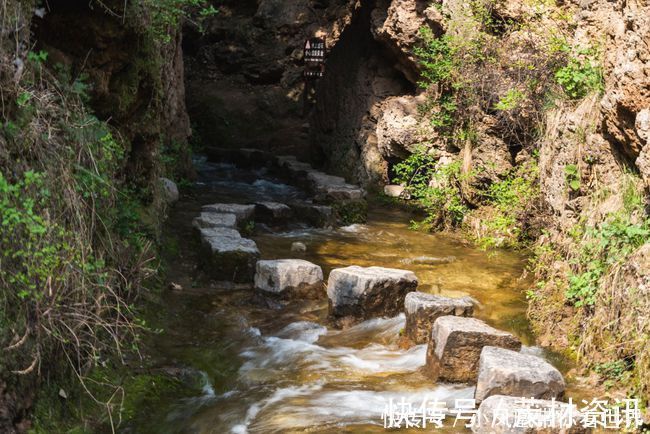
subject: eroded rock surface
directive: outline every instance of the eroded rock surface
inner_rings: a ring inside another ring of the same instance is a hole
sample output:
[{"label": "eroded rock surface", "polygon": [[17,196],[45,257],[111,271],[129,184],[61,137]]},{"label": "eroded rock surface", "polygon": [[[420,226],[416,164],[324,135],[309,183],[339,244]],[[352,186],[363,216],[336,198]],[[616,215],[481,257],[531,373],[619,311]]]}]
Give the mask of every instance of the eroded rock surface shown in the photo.
[{"label": "eroded rock surface", "polygon": [[343,317],[350,317],[356,320],[363,320],[376,317],[388,317],[397,315],[401,312],[407,293],[414,291],[418,284],[417,278],[413,272],[405,270],[377,267],[367,267],[352,266],[344,268],[334,269],[329,276],[327,289],[330,316],[337,320]]},{"label": "eroded rock surface", "polygon": [[295,259],[282,259],[278,260],[268,260],[258,261],[256,265],[255,284],[256,288],[270,294],[283,297],[298,296],[312,298],[317,298],[324,295],[323,274],[321,267],[305,260]]},{"label": "eroded rock surface", "polygon": [[242,283],[252,282],[255,271],[255,265],[260,255],[256,243],[252,240],[241,237],[238,231],[234,229],[221,227],[200,228],[201,245],[205,253],[204,261],[207,273],[215,280]]},{"label": "eroded rock surface", "polygon": [[405,329],[406,337],[415,344],[423,344],[428,342],[432,331],[433,325],[436,319],[442,316],[452,315],[459,316],[472,316],[474,305],[472,299],[467,297],[457,299],[424,293],[415,291],[407,294],[405,300],[405,305],[406,322]]},{"label": "eroded rock surface", "polygon": [[486,346],[495,346],[515,350],[522,348],[519,339],[507,332],[498,330],[477,319],[454,316],[444,316],[437,319],[434,324],[430,340],[427,348],[426,373],[436,381],[463,382],[475,382],[478,376],[479,361],[482,349]]},{"label": "eroded rock surface", "polygon": [[525,354],[502,348],[487,346],[482,349],[479,364],[479,372],[475,394],[475,399],[479,402],[493,395],[505,395],[530,398],[543,399],[560,398],[563,394],[565,387],[565,382],[562,375],[557,369],[541,358],[533,355]]}]

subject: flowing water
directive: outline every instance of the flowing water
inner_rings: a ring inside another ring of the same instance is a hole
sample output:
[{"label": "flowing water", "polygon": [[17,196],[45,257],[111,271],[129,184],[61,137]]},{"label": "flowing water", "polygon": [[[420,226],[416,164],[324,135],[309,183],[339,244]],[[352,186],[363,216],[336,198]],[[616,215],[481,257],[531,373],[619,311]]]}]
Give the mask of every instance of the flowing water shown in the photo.
[{"label": "flowing water", "polygon": [[[295,301],[284,307],[272,308],[254,302],[249,288],[210,284],[197,267],[196,243],[189,224],[203,204],[219,202],[285,201],[303,197],[301,192],[268,177],[263,171],[243,171],[226,164],[214,165],[198,161],[201,177],[193,196],[176,205],[168,225],[168,243],[173,245],[168,271],[171,280],[183,286],[182,291],[168,291],[152,317],[153,324],[165,330],[147,343],[147,355],[153,365],[176,372],[178,377],[194,387],[190,393],[177,396],[161,393],[156,401],[143,408],[139,424],[130,431],[209,433],[384,432],[381,415],[390,398],[420,402],[424,399],[443,401],[452,409],[456,398],[472,398],[474,387],[461,384],[434,384],[419,371],[425,362],[425,344],[402,350],[399,344],[404,317],[370,320],[340,332],[326,327],[327,301]],[[305,242],[308,252],[301,257],[322,266],[326,277],[332,268],[353,265],[404,268],[414,271],[420,280],[419,291],[452,296],[470,295],[481,303],[474,316],[520,337],[526,346],[524,350],[550,357],[535,346],[525,316],[526,302],[522,291],[531,283],[521,278],[527,258],[509,251],[486,252],[474,248],[451,236],[418,232],[409,229],[410,213],[371,203],[368,223],[329,230],[297,227],[281,232],[261,231],[254,236],[264,259],[297,257],[289,250],[293,241]],[[447,432],[464,432],[462,428],[448,428]],[[564,368],[556,358],[555,365]]]}]

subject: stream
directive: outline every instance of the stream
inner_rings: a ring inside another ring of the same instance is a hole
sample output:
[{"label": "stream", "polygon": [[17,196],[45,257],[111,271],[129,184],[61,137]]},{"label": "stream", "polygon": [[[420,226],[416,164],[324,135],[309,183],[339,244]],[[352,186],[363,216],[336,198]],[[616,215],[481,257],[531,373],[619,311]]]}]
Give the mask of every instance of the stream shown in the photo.
[{"label": "stream", "polygon": [[[270,307],[256,302],[250,289],[236,285],[214,285],[197,266],[197,238],[190,225],[202,205],[218,202],[248,203],[258,201],[284,202],[304,197],[302,192],[268,176],[264,170],[242,170],[228,164],[212,164],[198,158],[195,163],[200,176],[190,196],[182,198],[172,211],[166,229],[168,279],[183,289],[165,291],[159,308],[151,313],[151,323],[164,331],[148,340],[144,351],[151,364],[172,372],[190,386],[188,394],[160,393],[156,400],[137,410],[139,415],[126,432],[189,433],[289,433],[293,432],[352,433],[384,432],[381,414],[391,398],[420,402],[424,399],[444,401],[453,409],[455,399],[473,398],[474,386],[460,384],[435,384],[419,371],[425,362],[426,344],[404,349],[400,345],[400,332],[405,322],[403,314],[394,318],[369,320],[342,331],[326,328],[327,300],[292,301],[285,306]],[[384,204],[370,203],[368,222],[330,230],[296,226],[277,232],[258,227],[253,235],[264,259],[300,257],[321,266],[326,277],[333,268],[351,265],[403,268],[415,272],[420,282],[419,291],[455,297],[469,295],[481,303],[474,315],[499,329],[513,332],[523,341],[524,351],[544,356],[563,372],[569,368],[562,359],[537,347],[526,318],[525,290],[531,283],[521,278],[528,259],[515,251],[481,251],[450,235],[424,233],[409,229],[410,213]],[[291,253],[292,242],[304,242],[308,248],[305,254]],[[463,428],[450,426],[440,432],[465,432]]]}]

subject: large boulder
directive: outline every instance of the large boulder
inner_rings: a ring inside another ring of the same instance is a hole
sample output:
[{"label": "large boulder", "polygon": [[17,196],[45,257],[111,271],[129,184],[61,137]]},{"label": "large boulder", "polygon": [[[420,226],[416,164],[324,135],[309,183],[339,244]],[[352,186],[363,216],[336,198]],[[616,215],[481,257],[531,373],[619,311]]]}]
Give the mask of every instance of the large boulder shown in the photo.
[{"label": "large boulder", "polygon": [[455,316],[444,316],[437,319],[434,324],[427,350],[426,365],[426,373],[436,380],[455,382],[475,382],[478,375],[479,359],[484,346],[494,346],[517,350],[521,349],[521,341],[510,333],[498,330],[477,319]]},{"label": "large boulder", "polygon": [[253,240],[242,238],[238,231],[230,228],[216,227],[212,228],[200,228],[200,232],[202,247],[205,253],[206,270],[210,276],[216,280],[243,283],[252,282],[255,271],[255,265],[260,255],[257,245]]},{"label": "large boulder", "polygon": [[196,229],[222,227],[234,229],[237,225],[237,218],[235,214],[227,213],[201,212],[199,216],[194,219],[192,224]]},{"label": "large boulder", "polygon": [[[376,317],[388,317],[397,315],[401,312],[406,294],[417,289],[418,281],[414,273],[406,270],[377,267],[367,267],[351,266],[332,270],[329,276],[327,291],[330,315],[336,320],[346,317],[356,320],[363,320]],[[351,322],[349,319],[344,322]]]},{"label": "large boulder", "polygon": [[493,395],[505,395],[528,398],[545,399],[558,398],[562,396],[565,389],[565,382],[561,373],[546,361],[536,356],[525,354],[502,348],[487,346],[482,349],[479,364],[479,372],[475,394],[477,403]]},{"label": "large boulder", "polygon": [[416,344],[423,344],[428,342],[430,337],[434,322],[440,317],[450,315],[470,317],[473,313],[474,303],[470,297],[456,298],[451,298],[419,292],[415,291],[406,295],[405,302],[405,308],[406,322],[405,329],[406,337],[412,342]]},{"label": "large boulder", "polygon": [[255,211],[255,205],[245,204],[232,204],[216,203],[218,204],[205,205],[201,208],[203,212],[221,213],[233,214],[236,216],[238,225],[246,221],[252,219]]},{"label": "large boulder", "polygon": [[[574,404],[568,404],[552,400],[524,399],[517,397],[498,395],[493,395],[482,402],[479,407],[477,420],[472,426],[472,432],[476,434],[532,434],[536,433],[553,434],[585,434],[590,433],[591,429],[582,427],[583,416]],[[524,420],[520,415],[525,412],[533,416]],[[554,420],[548,418],[551,413],[556,415]]]},{"label": "large boulder", "polygon": [[279,260],[268,260],[258,261],[256,266],[255,283],[256,288],[266,293],[283,297],[294,296],[302,296],[312,298],[317,298],[323,294],[323,273],[321,267],[305,260],[295,259],[281,259]]}]

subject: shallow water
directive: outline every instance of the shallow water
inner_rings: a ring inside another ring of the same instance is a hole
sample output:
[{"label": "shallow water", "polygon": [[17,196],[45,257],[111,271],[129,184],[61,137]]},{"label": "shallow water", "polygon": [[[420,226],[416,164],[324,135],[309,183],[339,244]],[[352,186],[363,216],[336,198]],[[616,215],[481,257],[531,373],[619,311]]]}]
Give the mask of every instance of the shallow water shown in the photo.
[{"label": "shallow water", "polygon": [[[153,366],[181,368],[193,382],[195,391],[189,398],[160,395],[154,415],[142,415],[129,432],[184,432],[197,433],[384,432],[381,416],[390,399],[397,401],[403,397],[414,403],[427,399],[447,402],[447,408],[453,408],[455,399],[472,398],[474,388],[468,385],[434,384],[419,371],[425,362],[426,347],[422,345],[405,350],[398,345],[400,331],[404,325],[404,317],[370,320],[343,331],[332,330],[325,327],[326,301],[293,302],[281,309],[270,309],[252,302],[250,289],[227,288],[209,283],[196,268],[195,246],[189,225],[202,204],[221,201],[248,202],[259,200],[285,201],[303,197],[302,192],[266,177],[264,172],[240,171],[229,165],[212,165],[199,162],[201,176],[195,196],[178,204],[170,219],[167,237],[177,246],[168,265],[170,278],[184,287],[183,291],[165,293],[161,306],[152,313],[152,324],[165,330],[147,343],[146,354]],[[536,347],[525,316],[526,304],[522,291],[531,283],[520,279],[527,259],[513,252],[499,251],[489,253],[470,247],[450,236],[412,231],[407,227],[412,216],[403,211],[371,205],[368,223],[331,230],[296,228],[283,232],[254,235],[264,259],[297,257],[290,250],[291,242],[300,241],[307,245],[307,252],[301,257],[322,266],[326,276],[332,268],[352,265],[403,268],[414,271],[420,280],[419,290],[449,296],[470,295],[480,302],[476,316],[499,328],[513,332],[528,346],[525,351],[547,355]],[[463,432],[462,428],[452,428],[453,418],[448,423],[447,432]]]}]

